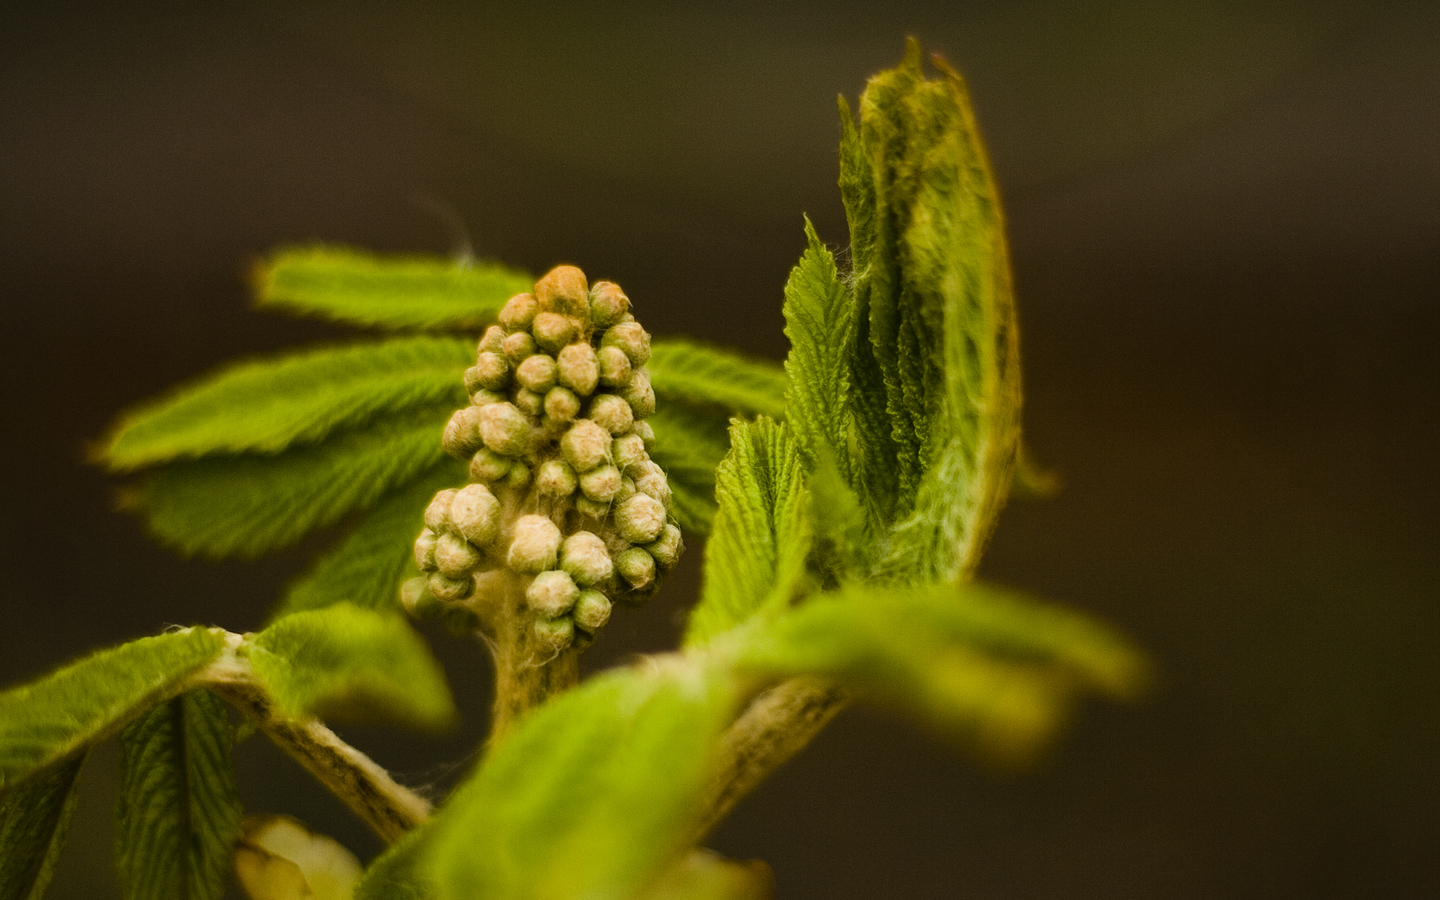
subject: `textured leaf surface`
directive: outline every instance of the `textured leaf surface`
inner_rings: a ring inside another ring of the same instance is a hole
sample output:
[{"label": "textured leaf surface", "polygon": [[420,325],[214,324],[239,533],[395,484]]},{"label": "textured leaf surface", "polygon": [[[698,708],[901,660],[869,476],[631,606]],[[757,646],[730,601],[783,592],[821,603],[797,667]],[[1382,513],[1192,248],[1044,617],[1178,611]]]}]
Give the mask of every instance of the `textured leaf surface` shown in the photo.
[{"label": "textured leaf surface", "polygon": [[349,512],[367,508],[394,488],[414,481],[447,458],[439,441],[452,407],[447,405],[418,410],[363,430],[342,433],[316,445],[292,449],[275,456],[251,454],[174,463],[154,473],[143,486],[139,501],[157,538],[185,551],[213,557],[253,556],[294,543],[313,530],[333,524]]},{"label": "textured leaf surface", "polygon": [[413,483],[396,489],[378,503],[340,543],[321,557],[307,574],[290,587],[276,617],[299,611],[326,607],[343,601],[365,609],[398,610],[399,585],[414,569],[413,542],[423,527],[424,510],[436,491],[466,482],[466,468],[463,462],[447,460]]},{"label": "textured leaf surface", "polygon": [[700,645],[763,610],[781,609],[789,603],[791,590],[802,574],[809,545],[808,521],[799,452],[786,427],[763,418],[751,423],[735,423],[731,429],[731,450],[717,470],[717,497],[719,505],[714,530],[706,545],[704,580],[700,601],[693,610],[685,638],[686,646]]},{"label": "textured leaf surface", "polygon": [[224,704],[207,691],[198,688],[160,705],[122,731],[117,839],[117,864],[126,900],[209,900],[224,894],[234,843],[239,833],[241,810],[231,760],[233,733]]},{"label": "textured leaf surface", "polygon": [[661,401],[676,400],[717,406],[741,415],[767,415],[777,419],[784,417],[787,382],[784,370],[775,363],[686,339],[669,338],[654,341],[647,369],[654,390]]},{"label": "textured leaf surface", "polygon": [[1145,660],[1122,639],[1086,617],[1020,595],[973,583],[959,586],[891,587],[875,586],[852,587],[807,602],[770,624],[748,632],[740,664],[774,678],[811,674],[836,679],[844,688],[908,711],[939,730],[967,739],[984,752],[1004,758],[1027,758],[1055,732],[1076,693],[1097,692],[1120,698],[1132,696],[1146,684]]},{"label": "textured leaf surface", "polygon": [[86,754],[76,754],[73,758],[53,770],[11,786],[0,792],[0,900],[39,900],[51,880],[78,797],[77,785]]},{"label": "textured leaf surface", "polygon": [[435,730],[452,724],[456,714],[443,674],[420,636],[398,615],[384,614],[343,603],[318,610],[299,612],[280,619],[248,641],[249,658],[255,672],[274,699],[281,714],[294,718],[312,714],[350,719],[377,717]]},{"label": "textured leaf surface", "polygon": [[329,348],[232,366],[160,402],[124,416],[102,455],[112,469],[128,470],[179,458],[247,452],[276,453],[294,444],[315,442],[340,429],[357,427],[382,415],[400,413],[418,406],[461,406],[467,402],[462,372],[475,361],[473,341],[444,337],[411,337],[339,348]]},{"label": "textured leaf surface", "polygon": [[675,513],[683,529],[701,534],[710,532],[715,512],[715,485],[716,469],[729,450],[728,417],[709,410],[672,403],[659,406],[647,420],[657,436],[650,456],[665,470],[673,495]]},{"label": "textured leaf surface", "polygon": [[565,898],[633,897],[683,853],[711,767],[716,742],[736,703],[726,682],[678,660],[664,660],[652,668],[603,673],[533,712],[491,753],[471,780],[458,790],[437,821],[431,864],[443,897]]},{"label": "textured leaf surface", "polygon": [[216,657],[226,644],[222,631],[194,628],[142,639],[89,656],[35,682],[0,693],[0,789],[115,732],[136,714],[167,696],[184,677]]},{"label": "textured leaf surface", "polygon": [[473,329],[493,319],[509,297],[532,289],[534,277],[495,262],[479,261],[463,264],[444,258],[416,256],[385,256],[336,247],[312,247],[282,250],[256,269],[257,304],[354,324],[395,329]]},{"label": "textured leaf surface", "polygon": [[354,892],[353,900],[428,900],[436,895],[437,891],[425,857],[439,816],[433,817],[413,829],[371,862]]}]

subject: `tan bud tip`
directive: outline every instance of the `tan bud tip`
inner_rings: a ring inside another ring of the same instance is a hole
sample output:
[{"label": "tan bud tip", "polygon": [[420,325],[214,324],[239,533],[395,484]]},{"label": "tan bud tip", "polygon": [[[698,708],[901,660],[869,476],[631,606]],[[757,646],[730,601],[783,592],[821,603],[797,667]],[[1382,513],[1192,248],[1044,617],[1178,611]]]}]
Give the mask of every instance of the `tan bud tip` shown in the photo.
[{"label": "tan bud tip", "polygon": [[457,491],[451,503],[450,512],[451,521],[455,528],[466,541],[478,547],[483,547],[495,540],[499,533],[501,522],[501,506],[499,501],[484,484],[470,484]]},{"label": "tan bud tip", "polygon": [[427,507],[424,516],[425,527],[438,534],[450,528],[449,509],[454,497],[457,492],[453,489],[446,489],[438,492]]},{"label": "tan bud tip", "polygon": [[579,328],[575,320],[570,316],[554,312],[543,312],[537,315],[532,327],[532,332],[538,346],[555,353],[576,338]]},{"label": "tan bud tip", "polygon": [[623,398],[613,394],[600,394],[592,400],[587,416],[613,435],[620,435],[629,431],[633,425],[635,420],[632,408]]},{"label": "tan bud tip", "polygon": [[613,574],[614,566],[603,540],[592,532],[578,531],[565,539],[560,550],[559,563],[562,570],[569,574],[576,584],[587,587],[608,580]]},{"label": "tan bud tip", "polygon": [[546,394],[544,401],[544,412],[546,416],[557,422],[567,422],[573,420],[581,408],[581,403],[573,391],[568,388],[558,386],[550,389]]},{"label": "tan bud tip", "polygon": [[555,386],[557,375],[557,364],[554,358],[546,354],[536,354],[525,359],[516,369],[516,379],[527,389],[543,394]]},{"label": "tan bud tip", "polygon": [[619,395],[626,400],[631,407],[636,419],[642,419],[650,415],[655,411],[656,403],[656,398],[647,372],[642,369],[634,372],[624,387],[619,391]]},{"label": "tan bud tip", "polygon": [[430,589],[440,601],[451,602],[462,600],[470,596],[473,589],[473,582],[471,578],[451,578],[438,571],[429,575],[427,583]]},{"label": "tan bud tip", "polygon": [[526,415],[532,417],[539,417],[543,411],[544,395],[522,387],[518,387],[513,394],[512,401],[517,408]]},{"label": "tan bud tip", "polygon": [[448,531],[438,536],[435,551],[435,558],[439,572],[449,578],[458,579],[468,576],[480,561],[480,553],[457,532]]},{"label": "tan bud tip", "polygon": [[588,323],[589,317],[589,292],[586,276],[578,267],[562,265],[554,268],[541,277],[533,288],[541,310],[558,313],[578,318]]},{"label": "tan bud tip", "polygon": [[512,403],[496,403],[480,408],[478,432],[486,448],[503,455],[517,456],[528,449],[533,430],[529,418]]},{"label": "tan bud tip", "polygon": [[452,414],[442,434],[441,446],[451,456],[461,459],[469,458],[482,444],[478,429],[478,425],[481,414],[481,408],[472,405],[461,408]]},{"label": "tan bud tip", "polygon": [[660,534],[666,524],[666,512],[662,503],[649,495],[642,493],[638,493],[617,505],[614,516],[616,530],[622,538],[633,544],[644,544],[655,540]]},{"label": "tan bud tip", "polygon": [[427,527],[420,534],[414,544],[414,557],[417,568],[424,572],[435,571],[437,567],[435,556],[436,543],[438,539],[436,533]]},{"label": "tan bud tip", "polygon": [[572,613],[576,626],[592,634],[605,625],[611,614],[611,601],[602,593],[595,590],[584,590],[579,593],[573,606]]},{"label": "tan bud tip", "polygon": [[[494,391],[504,391],[508,385],[511,368],[509,361],[502,352],[485,351],[478,355],[476,364],[469,372],[473,370],[478,387]],[[471,393],[475,393],[476,387],[471,387],[467,377],[467,387]]]},{"label": "tan bud tip", "polygon": [[614,439],[612,447],[612,458],[616,466],[623,472],[628,475],[634,466],[648,459],[642,438],[635,433],[631,432]]},{"label": "tan bud tip", "polygon": [[526,589],[526,599],[529,606],[541,616],[548,618],[559,617],[570,610],[580,591],[568,573],[557,570],[550,570],[539,573]]},{"label": "tan bud tip", "polygon": [[502,347],[503,353],[512,365],[517,365],[530,356],[537,352],[537,346],[532,335],[524,331],[511,334],[505,338]]},{"label": "tan bud tip", "polygon": [[630,431],[641,438],[643,446],[648,450],[653,448],[655,436],[652,426],[647,422],[641,421],[637,421]]},{"label": "tan bud tip", "polygon": [[555,567],[561,540],[561,531],[548,517],[533,514],[520,517],[516,522],[512,541],[507,556],[507,567],[517,572],[535,574]]},{"label": "tan bud tip", "polygon": [[501,353],[505,336],[505,330],[495,324],[486,329],[477,346],[477,353],[490,352]]},{"label": "tan bud tip", "polygon": [[592,286],[590,292],[590,304],[592,325],[597,329],[609,327],[620,322],[623,316],[628,312],[630,303],[628,298],[615,282],[599,281]]},{"label": "tan bud tip", "polygon": [[654,558],[646,551],[639,547],[633,547],[619,554],[614,561],[617,572],[635,589],[644,589],[652,583],[656,576],[656,567]]},{"label": "tan bud tip", "polygon": [[636,489],[641,493],[654,498],[667,508],[670,506],[672,497],[667,477],[661,468],[652,461],[647,460],[636,467],[637,474],[635,479]]},{"label": "tan bud tip", "polygon": [[599,367],[595,350],[587,343],[572,343],[561,349],[557,356],[557,379],[560,384],[570,389],[580,396],[589,396],[596,388],[599,378]]},{"label": "tan bud tip", "polygon": [[514,460],[483,447],[475,453],[471,460],[469,468],[469,476],[476,481],[489,483],[504,479],[514,464]]},{"label": "tan bud tip", "polygon": [[600,383],[613,387],[624,385],[631,378],[632,370],[629,358],[619,347],[609,346],[600,349],[597,354]]},{"label": "tan bud tip", "polygon": [[540,308],[537,298],[532,293],[523,293],[514,296],[507,302],[500,312],[498,320],[505,330],[512,332],[527,331]]},{"label": "tan bud tip", "polygon": [[674,567],[684,549],[683,537],[679,528],[673,524],[666,524],[655,541],[644,547],[651,554],[660,568],[667,570]]},{"label": "tan bud tip", "polygon": [[613,500],[621,485],[621,475],[613,465],[605,463],[579,476],[578,485],[585,497],[595,501],[608,503]]},{"label": "tan bud tip", "polygon": [[650,335],[637,322],[631,321],[614,325],[605,332],[601,341],[601,347],[616,346],[625,352],[633,367],[643,366],[649,360],[650,350]]},{"label": "tan bud tip", "polygon": [[586,472],[606,461],[612,441],[610,433],[596,423],[588,419],[583,419],[575,422],[561,439],[561,450],[566,460],[578,472]]},{"label": "tan bud tip", "polygon": [[572,467],[562,460],[550,459],[540,464],[535,473],[535,488],[541,494],[555,498],[567,497],[577,489],[578,483],[577,477]]}]

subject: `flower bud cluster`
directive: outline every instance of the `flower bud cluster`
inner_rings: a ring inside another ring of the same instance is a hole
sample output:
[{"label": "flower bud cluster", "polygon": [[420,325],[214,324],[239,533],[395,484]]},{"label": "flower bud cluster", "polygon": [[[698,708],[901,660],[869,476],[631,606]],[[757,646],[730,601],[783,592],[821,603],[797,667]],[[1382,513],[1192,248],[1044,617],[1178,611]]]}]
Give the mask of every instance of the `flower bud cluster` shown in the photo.
[{"label": "flower bud cluster", "polygon": [[469,461],[470,485],[438,493],[425,513],[425,529],[415,543],[415,561],[425,575],[407,582],[402,599],[414,614],[446,604],[468,606],[480,575],[501,568],[522,577],[526,608],[534,615],[534,635],[557,650],[593,635],[609,617],[612,599],[639,600],[650,594],[682,550],[681,534],[670,513],[671,497],[664,471],[648,457],[654,433],[644,419],[654,411],[655,399],[645,367],[650,351],[649,336],[629,312],[629,300],[616,284],[602,281],[589,286],[581,270],[563,265],[542,276],[532,292],[513,296],[478,343],[476,364],[464,373],[471,404],[453,414],[441,439],[447,453]]}]

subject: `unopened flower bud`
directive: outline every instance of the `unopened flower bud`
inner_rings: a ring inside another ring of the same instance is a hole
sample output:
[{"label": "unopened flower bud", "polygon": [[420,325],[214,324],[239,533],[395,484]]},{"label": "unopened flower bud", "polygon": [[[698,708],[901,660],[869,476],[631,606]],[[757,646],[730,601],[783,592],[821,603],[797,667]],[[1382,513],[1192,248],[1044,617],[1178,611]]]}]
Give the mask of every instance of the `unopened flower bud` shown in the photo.
[{"label": "unopened flower bud", "polygon": [[636,322],[623,322],[608,329],[602,337],[601,346],[616,346],[626,353],[633,367],[643,366],[649,360],[650,350],[650,335]]},{"label": "unopened flower bud", "polygon": [[514,461],[507,457],[486,448],[481,448],[472,457],[469,469],[470,476],[473,480],[487,483],[497,481],[505,477],[510,470]]},{"label": "unopened flower bud", "polygon": [[525,573],[538,573],[555,567],[561,540],[561,531],[548,517],[534,514],[523,516],[516,521],[513,539],[507,555],[507,566],[514,571]]},{"label": "unopened flower bud", "polygon": [[588,396],[594,391],[599,379],[599,369],[598,362],[594,349],[587,343],[581,342],[567,345],[557,353],[557,377],[560,384],[569,388],[580,396]]},{"label": "unopened flower bud", "polygon": [[495,403],[504,402],[508,401],[505,395],[485,388],[481,388],[471,393],[471,405],[478,407],[483,407]]},{"label": "unopened flower bud", "polygon": [[479,420],[479,433],[485,446],[494,452],[509,456],[518,456],[528,448],[532,432],[529,418],[511,403],[495,403],[482,408]]},{"label": "unopened flower bud", "polygon": [[607,328],[621,321],[621,317],[627,313],[629,308],[629,299],[614,282],[602,281],[594,284],[590,291],[590,302],[591,318],[593,327],[599,329]]},{"label": "unopened flower bud", "polygon": [[581,408],[581,403],[571,389],[557,386],[549,390],[545,395],[544,406],[545,415],[556,422],[567,422],[573,420]]},{"label": "unopened flower bud", "polygon": [[580,592],[573,606],[572,615],[577,627],[589,632],[594,633],[606,624],[611,614],[611,601],[602,593],[595,590],[586,590]]},{"label": "unopened flower bud", "polygon": [[643,446],[648,450],[653,448],[655,437],[652,426],[648,422],[642,421],[637,421],[631,429],[631,433],[639,436],[642,440]]},{"label": "unopened flower bud", "polygon": [[525,359],[516,370],[516,378],[524,387],[542,394],[556,385],[557,365],[554,358],[546,354],[536,354]]},{"label": "unopened flower bud", "polygon": [[529,606],[541,616],[548,618],[555,618],[571,610],[580,591],[569,574],[562,571],[550,570],[539,573],[526,589],[526,599]]},{"label": "unopened flower bud", "polygon": [[[503,391],[508,385],[511,368],[509,361],[502,352],[486,351],[478,354],[476,364],[473,368],[478,385],[486,389],[497,391]],[[475,388],[469,388],[473,394]]]},{"label": "unopened flower bud", "polygon": [[513,402],[516,408],[528,416],[538,417],[543,411],[543,395],[534,391],[519,386],[513,394]]},{"label": "unopened flower bud", "polygon": [[561,546],[559,557],[559,565],[579,586],[588,586],[608,580],[614,572],[614,566],[603,540],[593,533],[586,531],[578,531],[565,539]]},{"label": "unopened flower bud", "polygon": [[477,428],[482,409],[473,405],[461,408],[452,414],[442,434],[441,444],[447,453],[455,458],[466,459],[483,444]]},{"label": "unopened flower bud", "polygon": [[479,552],[455,531],[448,531],[439,535],[435,549],[435,558],[439,572],[449,578],[459,579],[468,575],[480,560]]},{"label": "unopened flower bud", "polygon": [[623,473],[630,474],[629,470],[635,465],[648,458],[645,451],[643,440],[632,432],[614,439],[612,446],[612,458],[615,464]]},{"label": "unopened flower bud", "polygon": [[531,293],[522,293],[511,298],[502,309],[498,317],[499,322],[504,329],[511,332],[516,332],[528,330],[540,307],[537,298]]},{"label": "unopened flower bud", "polygon": [[502,346],[504,354],[511,364],[518,366],[522,361],[537,352],[537,346],[532,335],[527,332],[520,331],[510,334],[505,338]]},{"label": "unopened flower bud", "polygon": [[468,577],[458,579],[449,577],[439,572],[428,575],[427,585],[439,600],[447,602],[452,602],[465,599],[470,595],[473,589],[473,580]]},{"label": "unopened flower bud", "polygon": [[610,503],[592,500],[582,494],[574,499],[574,508],[582,514],[597,520],[603,520],[609,513]]},{"label": "unopened flower bud", "polygon": [[637,491],[653,498],[667,508],[671,505],[672,496],[667,477],[657,464],[649,462],[636,467],[637,475],[635,482]]},{"label": "unopened flower bud", "polygon": [[561,450],[566,460],[576,471],[581,473],[591,470],[606,460],[611,446],[611,436],[603,427],[588,419],[583,419],[575,422],[561,440]]},{"label": "unopened flower bud", "polygon": [[457,491],[450,505],[450,518],[454,527],[465,540],[479,548],[492,542],[498,536],[501,523],[501,503],[485,485],[472,483]]},{"label": "unopened flower bud", "polygon": [[535,284],[534,289],[541,310],[572,316],[587,322],[589,317],[589,292],[586,276],[578,267],[563,265],[554,268],[541,277]]},{"label": "unopened flower bud", "polygon": [[612,499],[612,503],[620,503],[637,493],[634,480],[628,477],[622,476],[619,487]]},{"label": "unopened flower bud", "polygon": [[575,320],[569,316],[553,312],[541,312],[536,317],[532,327],[532,332],[538,347],[555,352],[567,345],[576,337],[578,330]]},{"label": "unopened flower bud", "polygon": [[612,465],[606,463],[580,475],[578,481],[579,488],[586,497],[599,502],[608,502],[613,499],[620,486],[621,477],[619,471]]},{"label": "unopened flower bud", "polygon": [[477,346],[477,353],[490,352],[498,353],[502,351],[505,330],[496,324],[487,328]]},{"label": "unopened flower bud", "polygon": [[453,489],[446,489],[438,492],[427,507],[424,516],[424,526],[437,534],[450,528],[449,510],[451,502],[457,491]]},{"label": "unopened flower bud", "polygon": [[655,559],[641,547],[633,547],[619,554],[614,561],[616,570],[634,589],[643,589],[652,583],[656,575]]},{"label": "unopened flower bud", "polygon": [[629,358],[619,347],[607,346],[598,351],[597,356],[599,367],[600,382],[609,386],[620,386],[625,384],[633,373]]},{"label": "unopened flower bud", "polygon": [[557,652],[570,646],[574,639],[574,623],[568,615],[552,619],[537,618],[534,624],[534,632],[540,642]]},{"label": "unopened flower bud", "polygon": [[634,423],[634,413],[629,404],[619,396],[612,394],[599,394],[591,403],[588,413],[588,417],[604,428],[612,435],[619,435],[628,431]]},{"label": "unopened flower bud", "polygon": [[438,614],[443,608],[439,600],[429,588],[427,577],[422,575],[411,578],[402,583],[400,597],[402,606],[411,617],[418,620],[428,619]]},{"label": "unopened flower bud", "polygon": [[558,459],[551,459],[541,463],[535,473],[535,482],[536,490],[544,495],[557,498],[569,496],[576,490],[578,483],[576,473],[566,462]]},{"label": "unopened flower bud", "polygon": [[662,569],[669,569],[674,567],[678,561],[679,556],[683,550],[683,537],[680,529],[674,525],[667,523],[656,540],[644,547],[655,559],[657,565]]},{"label": "unopened flower bud", "polygon": [[529,466],[517,459],[512,464],[505,478],[505,484],[520,490],[530,483],[532,473]]},{"label": "unopened flower bud", "polygon": [[414,546],[414,557],[417,568],[424,572],[435,571],[437,567],[435,556],[437,537],[436,533],[429,528],[425,528],[416,540]]},{"label": "unopened flower bud", "polygon": [[661,502],[644,493],[638,493],[616,506],[614,517],[616,529],[621,537],[632,544],[644,544],[653,541],[659,536],[665,525],[666,517],[665,509]]},{"label": "unopened flower bud", "polygon": [[636,419],[642,419],[650,415],[655,411],[656,401],[655,395],[647,372],[640,370],[634,372],[627,384],[620,390],[619,395],[626,400],[631,407]]}]

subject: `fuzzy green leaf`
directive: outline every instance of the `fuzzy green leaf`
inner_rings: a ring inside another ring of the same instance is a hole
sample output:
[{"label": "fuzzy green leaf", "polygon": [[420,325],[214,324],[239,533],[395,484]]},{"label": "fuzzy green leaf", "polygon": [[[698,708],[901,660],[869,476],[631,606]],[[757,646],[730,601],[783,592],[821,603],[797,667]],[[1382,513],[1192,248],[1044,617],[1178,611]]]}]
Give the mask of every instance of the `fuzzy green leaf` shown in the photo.
[{"label": "fuzzy green leaf", "polygon": [[40,680],[0,693],[0,790],[116,732],[134,716],[171,695],[186,676],[218,656],[225,645],[224,631],[193,628],[141,639],[97,653],[69,665]]},{"label": "fuzzy green leaf", "polygon": [[464,405],[467,401],[462,372],[475,361],[473,341],[444,337],[410,337],[338,348],[323,348],[280,358],[248,362],[229,367],[161,401],[123,416],[100,456],[114,470],[130,470],[179,458],[248,452],[275,453],[296,444],[313,443],[336,431],[360,426],[381,416],[397,414],[419,406]]},{"label": "fuzzy green leaf", "polygon": [[438,818],[438,814],[408,832],[398,841],[371,862],[355,889],[352,900],[428,900],[436,896],[436,888],[428,870],[426,855]]},{"label": "fuzzy green leaf", "polygon": [[459,789],[439,815],[430,861],[443,898],[499,897],[562,900],[579,897],[631,897],[659,876],[686,848],[710,772],[718,738],[736,703],[727,678],[716,678],[683,661],[671,660],[650,668],[607,672],[535,710],[487,757],[473,778]]},{"label": "fuzzy green leaf", "polygon": [[439,440],[452,409],[448,404],[414,411],[361,430],[345,432],[316,445],[295,448],[275,456],[250,454],[173,463],[153,473],[143,485],[138,500],[157,538],[182,550],[212,557],[253,556],[291,544],[315,529],[334,524],[348,513],[368,508],[394,488],[414,481],[446,459]]},{"label": "fuzzy green leaf", "polygon": [[706,545],[704,579],[700,601],[692,612],[685,638],[685,646],[700,645],[760,612],[785,608],[801,575],[811,541],[799,452],[787,428],[763,417],[752,423],[735,422],[731,429],[731,450],[716,471],[718,508],[713,532]]},{"label": "fuzzy green leaf", "polygon": [[673,403],[658,407],[647,420],[657,436],[650,456],[665,470],[672,492],[674,513],[685,530],[705,534],[710,531],[715,513],[715,472],[729,448],[728,417],[702,408]]},{"label": "fuzzy green leaf", "polygon": [[813,468],[818,454],[825,453],[835,461],[848,483],[850,466],[849,421],[849,374],[853,320],[853,301],[837,272],[834,257],[819,239],[807,217],[805,227],[808,247],[786,281],[784,306],[785,332],[792,345],[784,366],[789,385],[786,397],[786,423],[793,431],[808,464]]},{"label": "fuzzy green leaf", "polygon": [[234,844],[239,833],[241,810],[230,756],[234,735],[224,704],[207,691],[199,688],[155,707],[147,716],[131,724],[121,733],[120,792],[118,812],[117,863],[126,900],[212,900],[224,894]]},{"label": "fuzzy green leaf", "polygon": [[399,586],[414,570],[413,542],[423,527],[423,517],[426,506],[437,491],[466,482],[466,468],[464,462],[447,460],[411,484],[396,489],[379,502],[342,541],[318,560],[311,570],[289,588],[275,618],[299,611],[323,608],[345,600],[358,607],[382,611],[398,609]]},{"label": "fuzzy green leaf", "polygon": [[530,275],[489,260],[461,263],[444,258],[417,256],[383,256],[344,248],[322,247],[282,249],[255,269],[257,304],[347,323],[391,329],[474,329],[494,319],[509,297],[531,290],[534,279]]},{"label": "fuzzy green leaf", "polygon": [[812,600],[765,626],[743,633],[746,642],[738,652],[740,668],[772,679],[812,674],[833,678],[848,690],[909,712],[935,728],[968,741],[986,754],[1009,759],[1027,759],[1055,733],[1076,694],[1092,691],[1119,698],[1132,697],[1146,685],[1146,667],[1143,658],[1118,636],[1083,616],[1001,589],[971,584],[914,587],[854,586]]},{"label": "fuzzy green leaf", "polygon": [[78,797],[78,779],[87,755],[80,752],[57,768],[9,787],[0,792],[0,900],[40,900],[52,877]]},{"label": "fuzzy green leaf", "polygon": [[777,419],[784,418],[787,383],[784,370],[775,363],[686,339],[668,338],[654,341],[646,368],[656,395],[662,401],[676,400],[719,407],[738,415],[767,415]]},{"label": "fuzzy green leaf", "polygon": [[452,725],[456,714],[444,676],[421,637],[398,615],[381,613],[341,603],[321,609],[295,613],[282,618],[247,641],[250,664],[283,715],[296,719],[309,714],[354,720],[380,718],[427,729],[440,729]]}]

